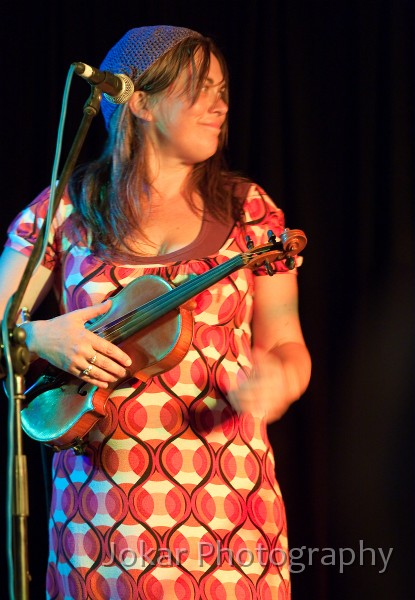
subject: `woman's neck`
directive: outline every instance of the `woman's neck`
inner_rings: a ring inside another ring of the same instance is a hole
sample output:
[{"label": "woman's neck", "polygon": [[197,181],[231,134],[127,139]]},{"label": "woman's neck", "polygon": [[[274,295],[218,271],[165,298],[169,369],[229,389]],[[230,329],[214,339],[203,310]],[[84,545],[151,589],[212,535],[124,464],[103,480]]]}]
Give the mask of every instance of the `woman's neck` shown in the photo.
[{"label": "woman's neck", "polygon": [[150,147],[149,154],[147,157],[147,162],[149,166],[149,170],[151,183],[151,196],[156,200],[162,202],[169,202],[175,198],[186,195],[186,188],[193,169],[193,165],[184,163],[176,158],[162,155],[154,151],[153,147]]}]

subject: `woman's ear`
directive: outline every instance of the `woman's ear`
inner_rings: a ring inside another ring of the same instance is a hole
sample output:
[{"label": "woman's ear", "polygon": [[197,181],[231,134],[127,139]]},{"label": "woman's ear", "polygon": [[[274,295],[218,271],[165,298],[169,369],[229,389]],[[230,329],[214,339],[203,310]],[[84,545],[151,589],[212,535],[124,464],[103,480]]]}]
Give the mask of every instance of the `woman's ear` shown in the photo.
[{"label": "woman's ear", "polygon": [[153,120],[153,116],[148,106],[148,98],[145,92],[141,91],[135,91],[129,100],[129,107],[132,113],[137,117],[144,120],[149,122]]}]

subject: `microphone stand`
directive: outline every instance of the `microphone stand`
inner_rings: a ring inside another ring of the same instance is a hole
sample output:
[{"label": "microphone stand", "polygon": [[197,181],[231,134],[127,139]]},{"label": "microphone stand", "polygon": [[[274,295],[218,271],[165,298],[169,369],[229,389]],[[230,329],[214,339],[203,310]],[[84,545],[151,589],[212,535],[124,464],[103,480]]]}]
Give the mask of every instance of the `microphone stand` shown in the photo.
[{"label": "microphone stand", "polygon": [[[13,297],[7,319],[7,326],[11,350],[12,372],[8,375],[14,377],[14,402],[15,414],[14,429],[15,430],[13,504],[13,560],[17,567],[14,580],[14,588],[16,600],[28,600],[30,576],[28,562],[28,535],[27,518],[29,514],[27,462],[23,450],[23,441],[20,412],[25,398],[24,392],[25,388],[24,376],[29,368],[29,352],[25,343],[26,336],[23,328],[16,327],[17,317],[23,298],[36,264],[40,256],[43,240],[48,234],[45,220],[24,272],[18,288]],[[70,150],[56,189],[52,210],[54,216],[63,193],[75,166],[93,118],[98,114],[102,96],[101,92],[97,86],[93,86],[90,96],[84,106],[84,115]],[[0,371],[0,379],[5,375]]]}]

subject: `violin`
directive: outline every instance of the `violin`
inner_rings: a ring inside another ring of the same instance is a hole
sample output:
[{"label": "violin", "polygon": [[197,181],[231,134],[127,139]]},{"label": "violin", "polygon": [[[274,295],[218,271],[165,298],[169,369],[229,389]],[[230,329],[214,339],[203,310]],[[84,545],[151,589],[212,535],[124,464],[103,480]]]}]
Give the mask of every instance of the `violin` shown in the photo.
[{"label": "violin", "polygon": [[[268,243],[255,247],[247,236],[247,250],[202,274],[197,275],[175,288],[158,276],[148,275],[137,278],[111,298],[112,305],[108,312],[85,324],[88,329],[122,348],[133,359],[125,380],[134,377],[142,381],[171,369],[183,359],[191,344],[193,332],[192,298],[198,294],[241,268],[255,269],[265,264],[269,276],[274,274],[272,263],[283,259],[290,270],[295,266],[294,257],[302,251],[308,240],[301,230],[285,229],[278,241],[272,231],[268,231]],[[86,445],[85,438],[98,420],[106,416],[106,405],[108,397],[121,380],[109,385],[106,389],[97,388],[43,361],[48,366],[44,372],[25,393],[27,404],[21,411],[21,425],[26,434],[33,439],[51,446],[56,451],[71,448],[78,454],[83,453]]]}]

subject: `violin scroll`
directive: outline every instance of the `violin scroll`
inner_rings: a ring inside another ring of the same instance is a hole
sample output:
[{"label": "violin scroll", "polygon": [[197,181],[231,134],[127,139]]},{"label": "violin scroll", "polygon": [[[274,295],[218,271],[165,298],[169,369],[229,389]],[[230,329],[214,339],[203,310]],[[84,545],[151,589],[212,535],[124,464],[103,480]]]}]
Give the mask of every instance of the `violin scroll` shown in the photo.
[{"label": "violin scroll", "polygon": [[249,236],[246,237],[248,251],[246,255],[247,266],[254,268],[264,265],[267,271],[268,275],[272,276],[276,272],[270,263],[285,259],[285,264],[291,271],[295,266],[295,256],[299,254],[305,247],[307,243],[307,239],[303,231],[296,229],[291,229],[285,228],[280,237],[280,241],[277,241],[276,237],[272,230],[268,230],[268,243],[255,247]]},{"label": "violin scroll", "polygon": [[307,239],[303,231],[296,229],[290,229],[286,228],[281,235],[281,239],[283,246],[284,252],[287,257],[291,257],[296,255],[300,253],[305,247],[307,243]]}]

